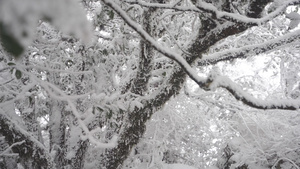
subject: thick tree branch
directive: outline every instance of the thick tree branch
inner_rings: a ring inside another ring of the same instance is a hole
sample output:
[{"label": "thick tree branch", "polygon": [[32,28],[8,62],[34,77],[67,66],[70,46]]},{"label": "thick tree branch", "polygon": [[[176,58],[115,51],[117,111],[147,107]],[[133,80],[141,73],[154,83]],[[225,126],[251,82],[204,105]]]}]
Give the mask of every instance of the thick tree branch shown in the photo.
[{"label": "thick tree branch", "polygon": [[[213,45],[220,40],[230,36],[233,35],[240,33],[244,31],[249,27],[245,25],[236,24],[229,22],[225,22],[217,27],[209,28],[202,27],[199,31],[199,35],[198,36],[191,44],[191,45],[188,50],[191,55],[191,56],[187,58],[188,63],[192,63],[196,58],[202,58],[203,54],[207,50]],[[204,25],[210,24],[209,25],[213,24],[212,21],[208,20],[201,20]]]},{"label": "thick tree branch", "polygon": [[144,30],[126,14],[126,12],[121,9],[117,4],[112,1],[108,0],[102,0],[124,19],[125,22],[133,29],[144,39],[149,43],[158,51],[162,54],[171,59],[177,62],[185,71],[192,79],[200,85],[204,85],[205,81],[205,79],[203,79],[198,76],[197,77],[197,73],[182,56],[169,50],[165,48],[164,48],[160,45]]},{"label": "thick tree branch", "polygon": [[[129,112],[126,125],[121,131],[117,146],[108,152],[106,161],[109,161],[105,168],[112,169],[120,167],[130,152],[133,146],[137,144],[139,140],[143,135],[145,131],[145,123],[152,115],[155,112],[163,106],[170,98],[178,93],[182,87],[186,77],[186,75],[190,76],[201,88],[208,88],[213,80],[201,78],[197,75],[196,71],[190,66],[197,58],[201,58],[203,53],[213,45],[222,39],[242,32],[250,27],[245,24],[241,24],[226,22],[219,28],[211,19],[201,20],[202,24],[196,39],[192,41],[188,51],[192,55],[186,57],[186,61],[180,54],[175,53],[170,50],[164,48],[160,45],[139,25],[132,20],[114,1],[108,0],[103,0],[104,3],[112,8],[117,14],[124,19],[124,21],[155,49],[162,54],[178,63],[174,68],[172,72],[168,75],[166,80],[157,91],[153,92],[152,95],[146,97],[141,101],[145,107],[141,108],[136,108],[133,112]],[[256,5],[262,6],[250,12],[259,16],[266,4],[258,4],[259,0],[252,2]],[[239,99],[241,100],[244,97],[239,95]],[[230,91],[230,88],[226,89]],[[224,87],[220,85],[219,87]]]},{"label": "thick tree branch", "polygon": [[0,119],[1,129],[0,131],[3,136],[5,136],[6,141],[11,145],[17,142],[19,142],[26,141],[22,144],[14,145],[12,148],[13,152],[19,154],[20,158],[30,160],[32,160],[32,169],[50,169],[55,168],[54,165],[53,160],[45,146],[43,145],[35,138],[21,127],[14,123],[5,113],[1,108],[0,111]]},{"label": "thick tree branch", "polygon": [[223,88],[230,92],[236,99],[243,102],[244,104],[254,108],[261,109],[275,109],[292,110],[296,110],[300,108],[300,100],[291,99],[289,100],[274,100],[270,101],[258,99],[249,94],[242,90],[242,88],[228,78],[222,76],[218,76],[213,79],[210,79],[213,81],[208,85],[209,89],[215,89],[219,87]]},{"label": "thick tree branch", "polygon": [[[154,49],[153,49],[151,44],[147,43],[148,42],[142,39],[140,42],[140,46],[141,50],[139,60],[139,62],[137,74],[135,78],[132,82],[131,91],[132,93],[140,95],[144,95],[147,90],[148,86],[147,85],[150,78],[151,77],[151,73],[153,66],[152,62],[153,62],[154,53]],[[143,20],[143,28],[149,35],[153,36],[155,30],[153,30],[152,26],[156,9],[154,8],[150,8],[142,14],[144,15]]]},{"label": "thick tree branch", "polygon": [[[122,165],[123,162],[127,157],[130,152],[132,147],[137,144],[139,140],[142,136],[145,130],[145,125],[146,121],[150,118],[152,114],[163,106],[170,98],[178,93],[183,85],[186,77],[186,69],[183,67],[175,66],[172,73],[168,77],[168,78],[162,86],[158,91],[153,93],[154,94],[141,102],[145,105],[142,109],[137,109],[133,112],[129,112],[128,119],[128,125],[124,127],[120,135],[117,147],[109,151],[108,150],[107,159],[103,159],[107,162],[106,168],[116,168]],[[207,20],[202,22],[202,26],[196,39],[190,43],[193,43],[190,47],[189,52],[193,52],[195,55],[186,58],[187,62],[185,61],[188,66],[205,51],[212,45],[221,39],[240,32],[244,31],[247,27],[242,27],[236,28],[232,23],[231,25],[217,28],[215,24],[211,24],[211,20]],[[149,42],[150,36],[136,24],[117,6],[114,6],[117,8],[117,12],[121,17],[125,17],[125,21],[135,30],[138,30],[141,36]],[[151,45],[156,44],[155,48],[161,48],[154,40],[150,40],[152,41]],[[113,5],[111,1],[105,1]],[[208,33],[213,29],[212,33]],[[210,36],[214,38],[206,37]],[[147,37],[148,39],[144,38]]]},{"label": "thick tree branch", "polygon": [[[218,18],[216,19],[223,19],[236,23],[242,24],[246,24],[250,26],[260,25],[266,22],[271,20],[282,13],[283,13],[286,8],[286,7],[300,3],[300,1],[298,0],[290,0],[286,1],[283,3],[275,10],[269,14],[261,18],[260,19],[256,13],[250,13],[245,16],[237,13],[233,13],[225,11],[221,11],[211,4],[203,1],[197,1],[197,3],[193,6],[186,7],[184,6],[177,6],[176,7],[177,3],[169,4],[149,3],[139,0],[128,0],[125,2],[132,4],[138,4],[144,7],[160,8],[167,9],[171,9],[179,11],[189,11],[209,13],[212,14]],[[257,1],[261,4],[257,4],[253,3],[250,6],[251,9],[248,11],[254,11],[258,10],[260,11],[264,8],[258,9],[261,7],[259,6],[266,7],[263,4],[271,2],[271,0],[265,0],[263,1]]]},{"label": "thick tree branch", "polygon": [[[237,13],[232,13],[224,11],[220,11],[214,6],[212,4],[201,1],[197,1],[196,5],[198,9],[205,12],[210,13],[217,17],[219,19],[224,19],[235,23],[251,25],[253,26],[256,25],[260,25],[266,22],[271,20],[285,11],[286,7],[287,7],[296,3],[299,3],[299,0],[288,0],[290,1],[286,1],[275,10],[269,14],[261,18],[257,18],[260,16],[255,13],[248,13],[247,16],[242,15]],[[259,4],[251,3],[249,11],[262,11],[265,6],[260,4],[265,4],[266,4],[272,1],[270,0],[263,0],[261,1],[257,1]]]},{"label": "thick tree branch", "polygon": [[[147,41],[158,51],[167,57],[176,61],[188,76],[194,81],[202,88],[207,88],[208,83],[212,82],[208,79],[204,79],[199,77],[195,71],[189,64],[186,60],[184,60],[181,56],[166,49],[161,47],[150,35],[138,26],[134,21],[129,18],[125,12],[112,1],[104,0],[106,4],[114,9],[129,25]],[[246,104],[252,107],[263,109],[272,109],[276,108],[281,109],[295,109],[299,108],[295,105],[292,106],[288,104],[280,106],[276,105],[263,105],[259,106],[252,101],[247,99],[250,98],[239,93],[234,90],[238,88],[232,88],[232,86],[224,86],[220,85],[219,87],[223,87],[227,89],[231,93],[239,100],[241,100]],[[203,45],[203,38],[199,41],[195,41],[192,45],[196,48],[191,47],[191,52],[189,53],[195,54],[199,53],[197,49]],[[228,30],[232,31],[232,34],[239,32],[246,29],[246,27],[239,27],[233,24],[228,24],[231,26],[230,29],[222,29],[228,31]],[[224,32],[221,34],[215,35],[215,37],[209,36],[211,43],[215,42],[219,39],[224,38],[231,33]],[[254,11],[253,13],[260,13],[259,10],[262,10],[264,8],[254,8],[258,11]],[[279,42],[274,46],[277,46],[284,42]],[[286,41],[291,41],[291,38],[287,38]],[[212,44],[208,44],[207,48],[211,46]],[[204,34],[203,37],[207,37],[207,34]],[[217,36],[224,35],[221,38]],[[160,102],[162,100],[157,98]],[[212,25],[211,23],[207,25]],[[154,103],[158,101],[153,101]],[[266,2],[265,6],[268,3]],[[257,3],[256,1],[253,3]],[[233,83],[229,83],[233,85]],[[206,21],[209,22],[209,20]],[[272,43],[269,44],[272,45]],[[170,83],[173,84],[175,83]],[[161,97],[163,96],[158,96]]]},{"label": "thick tree branch", "polygon": [[278,38],[271,40],[269,40],[263,43],[251,45],[243,46],[244,47],[230,49],[219,52],[216,52],[212,54],[207,55],[203,55],[203,58],[198,61],[197,64],[199,66],[212,65],[222,61],[232,60],[238,58],[245,58],[256,55],[275,50],[289,45],[300,40],[300,30],[299,30],[292,32]]}]

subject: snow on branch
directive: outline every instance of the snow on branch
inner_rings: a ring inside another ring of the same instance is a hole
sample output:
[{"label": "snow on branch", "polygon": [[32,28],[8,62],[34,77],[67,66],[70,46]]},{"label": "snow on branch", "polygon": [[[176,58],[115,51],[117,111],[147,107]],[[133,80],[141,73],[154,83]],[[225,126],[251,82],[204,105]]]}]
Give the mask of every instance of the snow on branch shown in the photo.
[{"label": "snow on branch", "polygon": [[156,42],[146,31],[142,29],[142,27],[132,20],[117,4],[110,0],[103,0],[104,3],[109,6],[124,19],[124,21],[159,52],[165,56],[177,62],[192,80],[198,84],[202,88],[210,90],[215,88],[220,87],[227,89],[236,99],[241,101],[248,106],[260,109],[276,109],[295,110],[300,108],[300,100],[280,100],[266,101],[259,99],[257,99],[245,92],[236,84],[229,79],[225,77],[219,76],[215,76],[211,80],[210,78],[206,79],[199,77],[196,72],[187,62],[180,54],[175,53],[170,50],[163,47]]},{"label": "snow on branch", "polygon": [[145,7],[151,7],[169,9],[173,9],[177,11],[185,11],[204,12],[214,14],[217,18],[224,19],[232,22],[245,24],[250,25],[260,25],[266,22],[271,20],[285,11],[286,7],[299,3],[300,3],[299,0],[289,0],[284,2],[279,5],[278,4],[278,8],[269,14],[261,18],[255,18],[247,17],[247,16],[236,13],[232,13],[218,10],[215,6],[209,3],[202,1],[197,1],[197,3],[193,6],[177,6],[178,2],[175,2],[171,4],[151,3],[145,2],[141,0],[127,0],[124,2],[132,4],[138,4]]},{"label": "snow on branch", "polygon": [[41,82],[41,86],[47,91],[50,96],[54,98],[59,100],[66,101],[72,112],[78,122],[80,128],[82,129],[83,133],[81,136],[81,139],[84,140],[88,139],[92,144],[96,145],[97,148],[112,148],[116,146],[117,144],[118,137],[117,135],[113,136],[111,140],[107,143],[103,143],[96,139],[95,140],[94,133],[99,131],[99,129],[97,128],[93,130],[90,131],[86,124],[85,124],[83,120],[81,120],[81,115],[78,111],[74,103],[73,104],[73,99],[71,98],[57,87],[54,85],[48,82],[40,81]]},{"label": "snow on branch", "polygon": [[144,1],[138,0],[127,0],[124,2],[131,4],[137,4],[141,6],[151,8],[149,7],[156,8],[169,9],[173,9],[177,11],[189,11],[200,12],[202,11],[197,8],[198,7],[192,6],[177,6],[178,2],[175,2],[171,4],[154,3],[149,3]]},{"label": "snow on branch", "polygon": [[246,58],[250,56],[256,55],[270,51],[289,45],[290,45],[295,42],[297,43],[300,39],[300,30],[299,30],[292,32],[278,38],[272,40],[268,40],[267,42],[251,45],[247,45],[239,48],[235,48],[226,50],[220,52],[216,52],[212,54],[207,55],[203,55],[202,59],[198,61],[197,65],[199,66],[215,64],[221,61],[232,60],[232,59],[241,58]]},{"label": "snow on branch", "polygon": [[115,2],[108,0],[103,0],[104,3],[109,6],[124,19],[125,22],[134,30],[144,39],[149,43],[159,52],[165,56],[177,62],[185,71],[190,77],[192,79],[199,84],[202,85],[205,83],[205,79],[201,78],[197,75],[197,73],[188,63],[181,55],[170,50],[157,43],[155,39],[148,34],[143,28],[129,17],[126,12],[119,7]]},{"label": "snow on branch", "polygon": [[282,100],[284,99],[276,100],[266,100],[258,99],[246,92],[239,86],[234,82],[228,78],[223,76],[216,76],[212,78],[214,79],[210,79],[208,84],[207,86],[209,90],[213,90],[219,87],[223,88],[230,92],[236,99],[251,107],[259,109],[275,109],[292,110],[296,110],[300,108],[300,100],[298,99],[288,99]]},{"label": "snow on branch", "polygon": [[26,66],[20,65],[21,66],[25,69],[26,68],[33,68],[39,70],[47,71],[51,72],[66,73],[72,74],[75,75],[90,74],[94,73],[91,71],[73,71],[58,69],[53,69],[46,66],[30,65],[27,66],[26,64]]},{"label": "snow on branch", "polygon": [[1,156],[3,156],[7,154],[8,152],[9,154],[9,152],[12,148],[13,147],[19,145],[23,145],[21,144],[25,143],[25,140],[22,141],[14,143],[4,150],[0,155]]},{"label": "snow on branch", "polygon": [[30,156],[40,164],[46,165],[40,167],[44,168],[54,168],[54,165],[53,160],[49,152],[45,146],[40,142],[31,134],[26,131],[22,126],[20,126],[9,117],[7,116],[5,111],[1,108],[0,109],[0,121],[2,133],[6,138],[11,146],[8,148],[14,147],[18,147],[19,152],[18,152],[20,156]]},{"label": "snow on branch", "polygon": [[227,12],[223,11],[220,11],[214,6],[212,4],[201,1],[199,1],[195,4],[199,10],[206,12],[212,13],[213,14],[218,18],[220,18],[228,20],[234,22],[247,24],[252,25],[260,25],[274,18],[284,12],[287,6],[299,3],[299,0],[288,0],[281,4],[280,5],[278,8],[269,14],[261,18],[251,18],[240,14]]},{"label": "snow on branch", "polygon": [[281,158],[279,159],[278,159],[274,165],[273,165],[271,169],[276,169],[277,168],[276,164],[277,166],[279,162],[280,164],[280,160],[281,162],[282,160],[290,162],[295,168],[296,166],[296,169],[300,169],[300,168],[295,162],[290,159],[286,158]]}]

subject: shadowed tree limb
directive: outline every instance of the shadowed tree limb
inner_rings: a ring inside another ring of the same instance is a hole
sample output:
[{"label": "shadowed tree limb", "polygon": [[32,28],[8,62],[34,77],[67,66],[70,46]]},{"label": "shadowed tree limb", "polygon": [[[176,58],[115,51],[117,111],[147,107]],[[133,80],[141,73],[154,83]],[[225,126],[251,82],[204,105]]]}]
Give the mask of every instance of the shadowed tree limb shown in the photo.
[{"label": "shadowed tree limb", "polygon": [[207,85],[207,90],[213,90],[219,87],[219,88],[223,88],[227,90],[230,93],[239,101],[253,108],[266,110],[267,109],[273,109],[292,110],[296,110],[300,108],[300,100],[290,99],[273,100],[271,101],[258,99],[246,92],[239,86],[228,78],[223,76],[216,76],[212,78],[209,78]]},{"label": "shadowed tree limb", "polygon": [[5,138],[6,140],[11,146],[13,143],[25,141],[24,142],[23,144],[13,146],[12,149],[14,153],[18,153],[21,159],[28,160],[32,161],[32,162],[31,166],[28,166],[32,169],[55,169],[53,160],[45,146],[43,145],[29,133],[16,124],[1,110],[0,113],[1,134],[6,137]]},{"label": "shadowed tree limb", "polygon": [[272,51],[277,49],[281,47],[289,46],[294,43],[298,43],[300,39],[300,31],[298,30],[293,32],[292,32],[277,38],[270,40],[267,41],[263,43],[251,45],[247,45],[239,48],[235,48],[226,50],[219,52],[218,52],[205,56],[196,63],[197,66],[201,66],[212,65],[216,64],[222,61],[229,61],[233,60],[237,58],[245,58],[256,55]]},{"label": "shadowed tree limb", "polygon": [[[191,42],[188,51],[192,55],[186,57],[186,61],[182,57],[167,50],[162,49],[152,37],[136,23],[116,4],[112,1],[108,0],[103,0],[104,3],[112,8],[117,14],[124,19],[124,21],[155,49],[164,55],[176,61],[180,65],[175,65],[173,70],[168,77],[168,78],[160,88],[150,96],[141,100],[143,107],[141,108],[137,108],[132,112],[128,112],[128,116],[127,121],[123,124],[126,124],[120,133],[120,138],[116,147],[107,152],[105,162],[106,160],[106,168],[109,169],[121,168],[124,161],[128,156],[132,149],[139,141],[139,139],[144,135],[147,120],[169,100],[170,98],[178,93],[182,87],[187,75],[199,84],[200,87],[205,87],[206,83],[206,79],[198,79],[198,77],[194,77],[194,74],[189,71],[193,71],[190,66],[197,58],[201,58],[203,53],[216,43],[221,40],[229,36],[243,32],[250,27],[248,26],[237,23],[226,22],[222,27],[217,27],[213,20],[208,18],[201,20],[202,25],[196,38],[196,39]],[[259,16],[263,8],[257,8],[257,11],[251,11],[251,13],[255,13]],[[257,4],[258,0],[252,2],[263,7],[268,3],[263,3]]]}]

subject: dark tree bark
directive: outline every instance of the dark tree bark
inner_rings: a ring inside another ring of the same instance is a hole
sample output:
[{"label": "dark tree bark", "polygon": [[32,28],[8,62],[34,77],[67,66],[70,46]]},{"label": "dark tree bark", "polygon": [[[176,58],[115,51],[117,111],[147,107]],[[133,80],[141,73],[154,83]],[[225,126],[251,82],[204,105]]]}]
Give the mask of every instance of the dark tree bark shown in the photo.
[{"label": "dark tree bark", "polygon": [[57,101],[53,100],[50,104],[50,110],[49,114],[50,114],[49,120],[50,118],[49,127],[49,131],[50,149],[51,153],[55,152],[54,161],[57,169],[62,169],[67,165],[67,161],[65,158],[66,144],[66,127],[65,120],[66,122],[64,110],[65,105],[64,103],[60,103]]},{"label": "dark tree bark", "polygon": [[71,161],[71,165],[73,169],[80,169],[84,168],[85,157],[86,155],[87,150],[89,143],[89,141],[87,140],[83,141],[80,141],[78,144],[78,150],[77,148],[75,156]]},{"label": "dark tree bark", "polygon": [[[128,156],[134,146],[138,143],[140,139],[143,135],[145,131],[146,125],[147,120],[149,120],[153,113],[160,109],[170,98],[178,93],[182,87],[186,77],[186,71],[181,67],[175,66],[174,70],[165,84],[166,84],[158,93],[153,99],[145,100],[142,101],[144,107],[140,109],[136,108],[133,112],[129,112],[128,118],[124,122],[126,125],[120,134],[120,138],[117,145],[118,146],[107,152],[105,160],[107,169],[112,169],[121,168],[124,161]],[[224,22],[225,28],[219,29],[216,25],[216,21],[211,18],[207,17],[201,20],[201,27],[198,32],[197,38],[192,42],[188,50],[191,55],[185,57],[187,61],[190,65],[197,59],[202,57],[202,54],[206,52],[210,47],[219,41],[229,36],[238,34],[244,31],[250,27],[250,25],[243,24],[237,23],[228,23],[229,21]],[[261,2],[258,0],[252,2],[251,7],[251,11],[249,12],[249,16],[257,18],[259,17],[261,12],[269,1],[265,1]],[[143,81],[143,83],[133,83],[133,85],[142,85],[140,86],[135,86],[134,90],[135,89],[141,89],[146,81]],[[140,65],[140,67],[147,67],[147,65]],[[142,64],[149,63],[147,62],[139,62]],[[137,80],[133,82],[139,82]]]},{"label": "dark tree bark", "polygon": [[[150,98],[141,100],[144,108],[136,108],[132,111],[124,112],[122,119],[123,123],[122,130],[119,131],[120,138],[116,147],[107,151],[103,158],[104,169],[113,169],[120,168],[129,155],[133,147],[141,140],[146,128],[146,123],[151,117],[157,111],[173,96],[177,95],[181,89],[187,77],[187,70],[179,65],[175,65],[170,75],[163,85],[158,89],[157,94]],[[69,161],[65,160],[65,150],[59,150],[55,159],[51,157],[48,150],[34,137],[29,133],[13,122],[4,112],[0,112],[1,133],[5,138],[9,145],[19,142],[21,144],[15,144],[12,149],[14,153],[18,153],[21,159],[28,161],[32,164],[24,167],[35,169],[58,168],[63,166],[70,165],[75,169],[83,168],[85,156],[89,142],[83,141],[78,142],[78,149],[76,150],[76,157]],[[208,14],[201,17],[201,25],[195,39],[190,44],[187,50],[189,54],[184,56],[189,64],[193,64],[196,59],[201,59],[203,54],[213,45],[229,36],[238,34],[246,30],[253,25],[245,24],[222,18],[217,19],[215,14],[211,11],[204,11]],[[129,86],[126,90],[138,95],[143,96],[149,93],[147,87],[153,66],[152,62],[153,60],[155,49],[147,39],[143,39],[140,43],[141,50],[136,78],[132,80]],[[55,143],[61,147],[65,145],[66,132],[65,134],[66,127],[61,120],[54,125],[59,126],[58,130],[52,128],[50,132],[51,148]],[[250,3],[248,16],[254,18],[259,18],[261,13],[265,7],[272,0],[255,0]],[[149,34],[153,36],[155,30],[152,26],[153,14],[158,10],[150,6],[144,14],[143,28]],[[223,11],[230,11],[229,0],[223,6]],[[217,27],[217,23],[224,25],[221,27]],[[161,4],[164,1],[154,1]],[[106,2],[108,6],[112,6],[109,2]],[[58,165],[54,166],[54,161]],[[59,139],[53,140],[54,137]],[[34,119],[37,117],[31,117]],[[57,131],[60,133],[55,133]]]},{"label": "dark tree bark", "polygon": [[[55,169],[54,165],[53,160],[45,146],[43,145],[29,133],[13,122],[11,120],[8,116],[6,116],[4,112],[0,112],[0,119],[1,133],[5,138],[9,145],[20,142],[19,143],[21,144],[16,144],[12,147],[12,151],[19,154],[19,158],[24,161],[28,161],[23,164],[27,164],[28,165],[24,167],[26,168],[35,169]],[[30,166],[29,164],[28,162],[30,162]]]},{"label": "dark tree bark", "polygon": [[[107,151],[106,158],[104,163],[106,163],[105,167],[108,169],[115,169],[121,166],[124,161],[128,156],[133,146],[136,145],[138,140],[133,137],[139,137],[140,139],[145,131],[145,126],[143,123],[139,123],[139,121],[146,121],[148,117],[142,114],[149,114],[145,111],[141,112],[140,110],[136,109],[135,111],[129,112],[128,116],[122,117],[123,121],[122,123],[126,125],[125,130],[129,132],[125,135],[121,134],[120,140],[124,141],[120,142],[116,148]],[[130,86],[130,92],[138,95],[143,96],[147,90],[148,86],[147,85],[149,80],[151,76],[151,72],[153,68],[153,64],[152,63],[154,55],[154,50],[150,44],[145,40],[141,39],[140,43],[141,53],[140,51],[139,63],[136,76],[131,82]],[[155,29],[151,26],[153,22],[155,13],[158,10],[154,8],[150,8],[144,12],[143,17],[143,27],[146,32],[153,36]]]}]

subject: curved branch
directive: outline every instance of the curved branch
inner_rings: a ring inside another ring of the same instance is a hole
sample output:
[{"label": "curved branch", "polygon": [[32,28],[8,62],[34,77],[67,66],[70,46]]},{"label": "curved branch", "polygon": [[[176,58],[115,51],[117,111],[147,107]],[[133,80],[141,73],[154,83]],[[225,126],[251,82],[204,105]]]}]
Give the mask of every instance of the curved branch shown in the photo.
[{"label": "curved branch", "polygon": [[[187,61],[178,54],[166,49],[161,47],[153,38],[133,21],[119,6],[112,1],[107,0],[103,0],[106,4],[116,11],[125,21],[125,22],[139,34],[147,41],[158,51],[167,57],[177,62],[183,71],[195,82],[202,88],[206,88],[209,86],[222,87],[226,89],[238,100],[240,100],[247,105],[255,108],[262,109],[279,109],[294,110],[299,108],[299,105],[295,99],[294,101],[290,100],[277,102],[271,102],[263,101],[259,99],[256,99],[250,95],[244,92],[236,85],[228,79],[224,80],[226,78],[208,79],[200,78],[195,70],[191,67]],[[200,41],[199,43],[193,43],[197,46],[201,45]],[[153,100],[154,101],[153,105],[155,105],[157,101]],[[157,103],[158,105],[154,107],[159,107],[160,103]],[[260,11],[254,11],[258,13]],[[158,99],[159,101],[162,99]]]},{"label": "curved branch", "polygon": [[123,18],[126,23],[134,30],[144,39],[149,43],[159,52],[165,56],[177,62],[193,80],[199,84],[202,85],[205,83],[205,79],[200,78],[198,75],[197,77],[197,73],[181,55],[166,49],[167,48],[164,48],[156,42],[154,38],[153,38],[140,26],[127,15],[125,11],[124,11],[114,2],[110,0],[103,0],[104,3],[110,7]]},{"label": "curved branch", "polygon": [[278,165],[280,166],[279,162],[282,160],[285,160],[289,162],[298,169],[300,169],[300,167],[293,161],[287,158],[283,157],[279,159],[278,159],[275,163],[271,168],[272,169],[278,168],[277,164]]},{"label": "curved branch", "polygon": [[[219,41],[229,36],[240,33],[249,28],[249,25],[226,22],[220,26],[217,26],[211,19],[201,20],[202,25],[195,39],[191,41],[188,51],[192,55],[186,57],[186,61],[180,54],[172,52],[171,50],[164,48],[160,45],[139,25],[130,18],[114,1],[108,0],[101,0],[107,5],[113,9],[125,22],[156,50],[167,57],[177,62],[179,65],[175,65],[173,70],[166,78],[166,79],[158,90],[145,97],[141,97],[142,108],[136,108],[131,112],[127,112],[128,116],[127,121],[120,131],[120,135],[117,146],[106,153],[106,158],[104,159],[106,168],[120,168],[130,152],[133,146],[135,146],[143,135],[145,131],[146,123],[156,111],[160,109],[170,98],[178,93],[182,87],[187,75],[191,77],[201,88],[206,88],[211,81],[208,79],[200,78],[195,71],[190,65],[194,62],[196,58],[201,58],[203,53],[213,45]],[[258,4],[259,0],[252,2],[259,6],[253,13],[259,15],[266,4]]]},{"label": "curved branch", "polygon": [[[251,25],[251,26],[260,25],[268,21],[269,21],[279,15],[290,5],[292,5],[300,3],[300,1],[298,0],[289,0],[280,5],[278,8],[269,14],[261,18],[258,18],[256,14],[249,13],[249,16],[245,16],[240,14],[227,12],[225,11],[221,11],[219,10],[214,6],[212,4],[201,1],[197,1],[197,3],[193,6],[187,7],[177,6],[176,7],[177,3],[169,4],[149,3],[139,0],[128,0],[125,2],[132,4],[138,4],[144,7],[160,8],[167,9],[171,9],[179,11],[189,11],[200,12],[204,12],[212,14],[218,18],[216,19],[224,19],[235,23]],[[267,3],[272,1],[269,0],[265,1],[267,2]],[[260,1],[259,1],[259,3],[264,3]],[[254,5],[257,6],[257,4]]]},{"label": "curved branch", "polygon": [[300,40],[300,30],[299,30],[292,32],[278,38],[271,40],[269,40],[266,42],[258,44],[243,46],[244,47],[230,49],[220,52],[216,52],[212,54],[206,55],[204,55],[202,59],[197,62],[197,66],[202,66],[216,64],[219,62],[228,60],[232,60],[238,58],[246,58],[250,56],[256,55],[270,51],[286,46],[294,42],[296,42]]},{"label": "curved branch", "polygon": [[213,79],[211,79],[212,81],[213,82],[209,83],[208,88],[211,90],[215,89],[219,87],[223,88],[230,92],[236,99],[243,102],[244,104],[254,108],[267,110],[265,109],[273,109],[292,110],[296,110],[300,108],[300,100],[290,99],[282,100],[284,99],[278,100],[269,100],[271,101],[266,100],[258,99],[247,93],[239,86],[228,78],[223,76],[218,76]]},{"label": "curved branch", "polygon": [[[289,0],[283,4],[274,11],[267,15],[261,18],[259,18],[258,19],[257,14],[250,13],[246,14],[250,16],[245,16],[240,14],[232,13],[224,11],[220,11],[214,6],[212,4],[201,1],[199,1],[195,4],[199,10],[210,13],[214,15],[218,18],[224,19],[233,22],[243,24],[252,25],[252,26],[256,25],[260,25],[268,21],[269,21],[279,15],[290,5],[297,3],[299,3],[299,0]],[[262,1],[264,2],[259,1],[259,3],[264,3],[266,4],[272,1],[269,0]],[[255,4],[254,3],[253,7],[257,8],[257,5]],[[262,10],[260,9],[254,9],[255,12],[255,10]],[[253,10],[249,10],[252,11],[253,11]]]},{"label": "curved branch", "polygon": [[105,160],[106,168],[117,168],[122,165],[123,162],[127,157],[130,152],[132,147],[137,144],[142,135],[144,134],[146,122],[151,116],[155,112],[159,109],[174,95],[178,94],[184,83],[188,72],[186,67],[182,66],[181,59],[184,63],[191,71],[192,69],[189,64],[193,63],[197,57],[201,57],[203,52],[207,50],[210,46],[223,39],[231,35],[239,33],[247,29],[247,27],[242,26],[238,27],[237,25],[231,24],[224,25],[216,28],[216,25],[210,20],[203,21],[195,40],[192,40],[188,51],[193,55],[186,58],[186,61],[182,58],[180,54],[170,52],[169,50],[164,49],[137,24],[119,7],[113,1],[106,0],[104,2],[117,12],[124,20],[129,25],[145,39],[150,45],[163,54],[171,58],[176,57],[174,58],[180,57],[177,60],[181,66],[175,65],[173,70],[162,85],[161,88],[154,92],[149,96],[145,97],[141,102],[143,103],[144,107],[140,109],[136,109],[132,112],[129,112],[127,120],[129,125],[124,126],[120,133],[120,138],[117,147],[109,151]]}]

